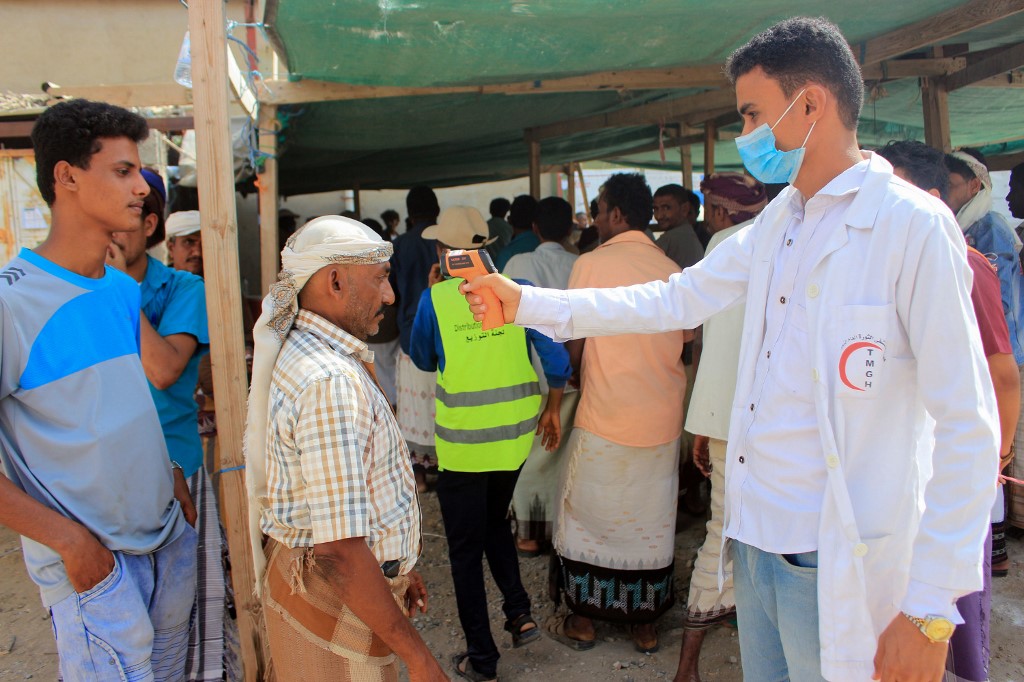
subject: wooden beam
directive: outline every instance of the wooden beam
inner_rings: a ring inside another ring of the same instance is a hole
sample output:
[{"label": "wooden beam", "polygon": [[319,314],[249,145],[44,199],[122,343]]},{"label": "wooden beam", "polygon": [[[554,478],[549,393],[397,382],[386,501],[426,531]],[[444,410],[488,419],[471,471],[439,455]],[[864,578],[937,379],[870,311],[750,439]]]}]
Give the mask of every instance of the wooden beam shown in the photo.
[{"label": "wooden beam", "polygon": [[70,97],[101,101],[128,108],[139,107],[172,106],[191,106],[193,102],[193,91],[172,81],[168,83],[146,83],[111,85],[80,86],[64,87],[52,85],[45,90],[54,99]]},{"label": "wooden beam", "polygon": [[1024,162],[1024,151],[1011,154],[987,156],[986,161],[990,171],[1007,171],[1012,170],[1015,166]]},{"label": "wooden beam", "polygon": [[559,79],[535,80],[502,84],[435,87],[400,87],[355,85],[330,81],[303,79],[298,81],[280,80],[266,80],[260,90],[259,99],[264,103],[287,104],[322,101],[447,94],[536,94],[614,90],[664,89],[702,87],[723,87],[729,85],[720,63],[694,66],[654,69],[606,71]]},{"label": "wooden beam", "polygon": [[247,497],[244,479],[242,448],[247,390],[238,253],[238,238],[232,149],[229,118],[224,4],[222,0],[190,0],[188,13],[193,59],[193,82],[194,114],[196,121],[198,191],[200,204],[211,353],[216,400],[216,414],[222,467],[228,470],[221,477],[223,506],[229,519],[228,536],[245,682],[256,682],[263,677],[262,636],[254,590],[254,572],[248,528]]},{"label": "wooden beam", "polygon": [[540,141],[528,141],[529,151],[529,189],[531,196],[539,200],[541,191],[540,184],[540,176],[541,172],[540,165]]},{"label": "wooden beam", "polygon": [[353,211],[360,220],[362,219],[361,206],[360,186],[359,183],[355,183],[352,190],[353,198]]},{"label": "wooden beam", "polygon": [[279,225],[278,220],[279,202],[278,179],[276,115],[277,106],[260,104],[258,128],[259,151],[267,155],[264,159],[263,168],[258,178],[259,200],[260,266],[261,280],[261,295],[269,294],[270,286],[276,281],[279,268]]},{"label": "wooden beam", "polygon": [[923,59],[893,59],[862,67],[862,76],[865,81],[874,80],[893,80],[905,78],[914,78],[950,75],[967,67],[967,59],[963,57],[951,57],[949,58]]},{"label": "wooden beam", "polygon": [[669,68],[597,72],[573,77],[505,84],[482,86],[481,90],[485,94],[528,94],[562,92],[576,92],[610,90],[620,91],[625,90],[684,88],[701,87],[724,87],[729,85],[721,63]]},{"label": "wooden beam", "polygon": [[[147,123],[150,129],[165,132],[188,130],[194,128],[194,119],[190,116],[178,117],[146,118]],[[22,121],[0,122],[0,138],[14,138],[29,137],[35,121]]]},{"label": "wooden beam", "polygon": [[715,123],[712,121],[705,122],[704,135],[704,162],[703,171],[705,176],[709,175],[714,172],[715,162],[715,144],[717,140]]},{"label": "wooden beam", "polygon": [[580,132],[605,128],[622,127],[633,125],[656,124],[663,121],[682,120],[688,121],[695,115],[735,107],[735,97],[732,89],[717,89],[686,97],[658,101],[638,106],[607,113],[598,114],[527,129],[526,134],[527,140],[539,140],[570,135]]},{"label": "wooden beam", "polygon": [[1017,70],[972,83],[970,87],[1008,88],[1019,88],[1024,87],[1024,71]]},{"label": "wooden beam", "polygon": [[959,89],[985,79],[998,76],[1024,66],[1024,42],[1020,42],[968,66],[962,70],[950,75],[945,78],[945,87],[947,92]]},{"label": "wooden beam", "polygon": [[1024,11],[1024,3],[1019,0],[971,0],[959,6],[861,43],[850,45],[854,55],[863,66],[873,64],[938,43],[970,30],[985,26]]},{"label": "wooden beam", "polygon": [[571,163],[564,167],[563,171],[566,176],[567,182],[567,200],[573,208],[573,212],[575,215],[576,198],[574,165]]}]

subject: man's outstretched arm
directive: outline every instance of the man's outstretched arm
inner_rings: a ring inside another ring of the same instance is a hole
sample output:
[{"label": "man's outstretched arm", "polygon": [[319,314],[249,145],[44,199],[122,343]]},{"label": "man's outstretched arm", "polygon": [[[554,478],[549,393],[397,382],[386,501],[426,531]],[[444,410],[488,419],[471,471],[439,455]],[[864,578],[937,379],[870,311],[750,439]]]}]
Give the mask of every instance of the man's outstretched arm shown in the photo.
[{"label": "man's outstretched arm", "polygon": [[521,286],[497,275],[489,275],[461,284],[460,291],[465,295],[476,320],[481,322],[487,307],[477,290],[490,287],[500,301],[505,322],[530,327],[557,341],[563,342],[571,339],[632,333],[655,333],[696,328],[708,317],[741,301],[746,295],[753,245],[749,226],[726,240],[705,259],[682,273],[673,275],[668,282],[656,281],[638,285],[607,289],[577,289],[566,291]]}]

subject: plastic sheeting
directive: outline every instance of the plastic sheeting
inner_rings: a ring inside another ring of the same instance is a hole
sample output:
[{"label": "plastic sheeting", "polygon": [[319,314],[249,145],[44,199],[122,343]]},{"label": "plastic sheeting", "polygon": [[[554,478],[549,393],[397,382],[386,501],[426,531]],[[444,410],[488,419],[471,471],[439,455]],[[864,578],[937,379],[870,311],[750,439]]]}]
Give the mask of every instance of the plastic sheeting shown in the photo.
[{"label": "plastic sheeting", "polygon": [[[721,63],[733,49],[770,24],[789,15],[822,13],[822,3],[809,0],[720,0],[712,4],[690,0],[573,0],[521,2],[498,0],[268,0],[266,22],[294,77],[368,85],[422,87],[495,84],[545,80],[602,71]],[[694,90],[612,91],[517,95],[452,94],[304,104],[286,109],[288,122],[281,139],[280,187],[285,194],[352,188],[403,188],[420,183],[447,186],[526,175],[529,163],[523,129],[698,92]],[[981,146],[991,153],[1020,148],[1024,89],[966,88],[949,95],[953,144]],[[542,166],[599,158],[643,166],[679,168],[678,147],[636,155],[630,151],[659,142],[658,125],[583,131],[541,143]],[[918,79],[885,83],[869,92],[859,131],[866,147],[893,139],[924,139]],[[841,27],[856,53],[862,42],[964,3],[947,0],[916,0],[912,3],[875,0],[828,4],[827,15]],[[950,39],[983,49],[1024,40],[1024,17],[1017,16]],[[716,168],[735,168],[739,164],[734,143],[726,141],[716,144]],[[695,169],[703,165],[702,145],[691,146]]]}]

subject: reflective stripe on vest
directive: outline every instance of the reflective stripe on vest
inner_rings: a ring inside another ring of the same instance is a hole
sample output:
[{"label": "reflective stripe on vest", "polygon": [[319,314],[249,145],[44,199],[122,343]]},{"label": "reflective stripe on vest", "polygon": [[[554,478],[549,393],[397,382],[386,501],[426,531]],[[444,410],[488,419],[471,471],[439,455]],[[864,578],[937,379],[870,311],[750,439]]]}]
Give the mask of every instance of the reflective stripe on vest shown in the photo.
[{"label": "reflective stripe on vest", "polygon": [[447,407],[474,407],[515,400],[541,394],[538,380],[513,386],[458,393],[449,393],[439,383],[436,389],[435,397]]},{"label": "reflective stripe on vest", "polygon": [[538,417],[534,416],[516,424],[479,429],[462,429],[456,430],[443,427],[439,425],[435,425],[436,436],[451,443],[472,444],[480,444],[506,440],[514,440],[526,434],[533,433],[536,427]]},{"label": "reflective stripe on vest", "polygon": [[511,325],[483,333],[480,323],[474,321],[465,299],[458,291],[459,280],[450,280],[433,286],[429,294],[436,315],[445,357],[445,368],[437,374],[435,430],[435,443],[439,467],[444,470],[471,472],[514,470],[521,466],[532,446],[541,400],[538,378],[529,359],[525,329]]}]

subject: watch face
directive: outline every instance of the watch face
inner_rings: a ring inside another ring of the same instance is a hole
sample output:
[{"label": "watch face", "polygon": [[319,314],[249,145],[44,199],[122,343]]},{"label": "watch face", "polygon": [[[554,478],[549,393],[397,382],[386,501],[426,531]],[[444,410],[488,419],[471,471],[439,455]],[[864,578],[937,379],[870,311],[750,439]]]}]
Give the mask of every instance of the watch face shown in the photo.
[{"label": "watch face", "polygon": [[943,642],[948,641],[952,635],[955,627],[952,622],[944,618],[937,618],[929,621],[926,626],[926,634],[932,641]]}]

